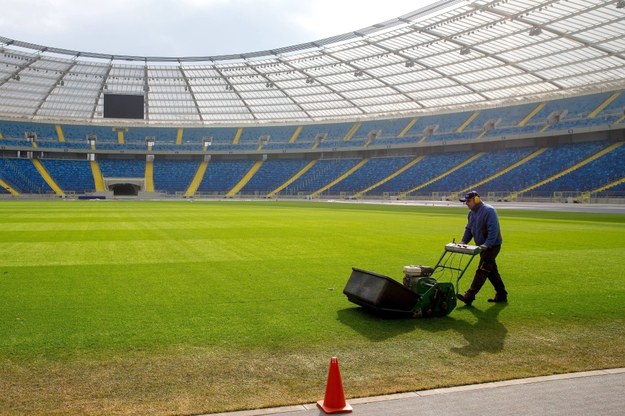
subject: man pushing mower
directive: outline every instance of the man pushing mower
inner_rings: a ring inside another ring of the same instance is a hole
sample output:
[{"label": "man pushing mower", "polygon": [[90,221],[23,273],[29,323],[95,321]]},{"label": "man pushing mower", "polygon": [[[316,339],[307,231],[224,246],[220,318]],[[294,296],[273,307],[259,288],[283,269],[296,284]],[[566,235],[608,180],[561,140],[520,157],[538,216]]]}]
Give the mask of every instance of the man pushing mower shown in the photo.
[{"label": "man pushing mower", "polygon": [[496,260],[501,248],[502,238],[498,216],[496,211],[492,206],[481,201],[479,194],[475,191],[470,191],[460,200],[469,208],[468,221],[460,244],[468,244],[472,240],[481,248],[479,264],[470,287],[464,294],[458,294],[456,298],[470,306],[487,279],[491,282],[496,292],[493,298],[488,299],[489,302],[507,302],[507,291],[498,270]]}]

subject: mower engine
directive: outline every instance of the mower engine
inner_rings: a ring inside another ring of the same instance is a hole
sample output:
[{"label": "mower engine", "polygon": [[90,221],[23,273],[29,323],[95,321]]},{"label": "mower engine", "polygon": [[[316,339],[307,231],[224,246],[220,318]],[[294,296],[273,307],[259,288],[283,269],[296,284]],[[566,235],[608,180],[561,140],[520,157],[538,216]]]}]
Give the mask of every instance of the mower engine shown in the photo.
[{"label": "mower engine", "polygon": [[403,283],[405,287],[417,294],[417,302],[413,310],[413,317],[422,317],[445,316],[449,314],[456,306],[456,294],[452,283],[448,282],[440,282],[431,277],[435,269],[428,266],[414,266],[410,265],[403,268],[404,274]]}]

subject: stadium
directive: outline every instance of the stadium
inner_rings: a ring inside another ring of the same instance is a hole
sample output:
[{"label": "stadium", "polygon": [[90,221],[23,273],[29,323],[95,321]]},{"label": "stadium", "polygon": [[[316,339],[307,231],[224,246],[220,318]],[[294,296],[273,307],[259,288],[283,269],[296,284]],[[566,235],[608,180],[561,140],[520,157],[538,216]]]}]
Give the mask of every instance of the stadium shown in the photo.
[{"label": "stadium", "polygon": [[[311,402],[323,393],[328,357],[341,355],[348,396],[358,397],[584,370],[625,367],[623,244],[624,216],[594,209],[625,206],[625,2],[592,0],[442,0],[418,10],[353,32],[275,49],[227,55],[182,57],[113,55],[35,44],[0,36],[0,208],[1,212],[0,311],[7,318],[0,328],[0,401],[0,414],[199,414]],[[402,265],[435,260],[442,246],[463,229],[467,213],[457,199],[474,188],[501,210],[507,249],[503,261],[520,307],[460,309],[444,320],[382,320],[350,305],[340,293],[352,266],[363,266],[397,277]]]}]

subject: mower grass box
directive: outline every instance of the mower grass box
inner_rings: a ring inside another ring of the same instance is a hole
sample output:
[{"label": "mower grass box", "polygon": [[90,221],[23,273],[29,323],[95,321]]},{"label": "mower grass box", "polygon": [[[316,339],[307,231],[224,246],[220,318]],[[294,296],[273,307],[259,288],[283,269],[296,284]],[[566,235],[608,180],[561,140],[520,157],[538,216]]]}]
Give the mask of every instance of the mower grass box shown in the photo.
[{"label": "mower grass box", "polygon": [[352,273],[343,292],[348,298],[352,302],[365,307],[380,310],[392,311],[402,313],[411,313],[418,301],[418,295],[390,277],[357,268],[353,268]]}]

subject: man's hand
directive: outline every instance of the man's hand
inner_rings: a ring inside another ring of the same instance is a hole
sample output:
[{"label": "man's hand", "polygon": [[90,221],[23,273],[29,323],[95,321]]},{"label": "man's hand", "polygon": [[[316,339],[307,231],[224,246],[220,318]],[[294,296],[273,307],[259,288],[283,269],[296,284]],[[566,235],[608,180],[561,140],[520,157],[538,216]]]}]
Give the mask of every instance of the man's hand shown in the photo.
[{"label": "man's hand", "polygon": [[480,248],[482,251],[486,251],[489,247],[486,245],[482,244],[481,246],[480,244]]}]

